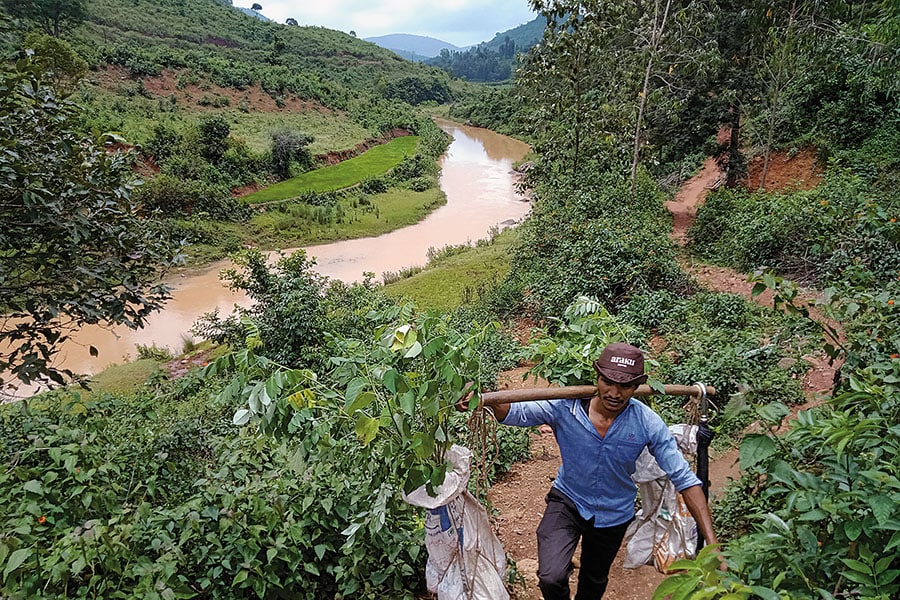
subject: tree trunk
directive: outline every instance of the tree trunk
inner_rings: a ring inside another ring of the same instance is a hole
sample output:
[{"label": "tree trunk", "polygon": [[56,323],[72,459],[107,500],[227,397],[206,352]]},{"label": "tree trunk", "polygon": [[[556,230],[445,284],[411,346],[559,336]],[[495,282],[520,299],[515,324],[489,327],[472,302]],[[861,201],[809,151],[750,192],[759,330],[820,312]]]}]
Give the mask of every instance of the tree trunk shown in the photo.
[{"label": "tree trunk", "polygon": [[740,151],[740,117],[741,115],[739,106],[734,106],[729,110],[732,116],[728,152],[728,162],[726,168],[726,187],[732,188],[736,186],[742,174],[742,161]]},{"label": "tree trunk", "polygon": [[645,111],[649,92],[649,83],[655,55],[659,50],[672,0],[667,0],[661,19],[659,17],[659,2],[655,2],[655,12],[652,29],[650,54],[648,58],[638,110],[637,119],[635,128],[633,158],[631,173],[631,180],[630,193],[634,194],[636,183],[637,170],[639,162],[643,116]]},{"label": "tree trunk", "polygon": [[640,95],[640,100],[634,139],[633,158],[631,173],[631,182],[630,191],[633,196],[635,191],[637,171],[639,161],[640,147],[640,140],[643,115],[646,107],[650,76],[653,62],[652,54],[648,59],[645,74],[642,91]]}]

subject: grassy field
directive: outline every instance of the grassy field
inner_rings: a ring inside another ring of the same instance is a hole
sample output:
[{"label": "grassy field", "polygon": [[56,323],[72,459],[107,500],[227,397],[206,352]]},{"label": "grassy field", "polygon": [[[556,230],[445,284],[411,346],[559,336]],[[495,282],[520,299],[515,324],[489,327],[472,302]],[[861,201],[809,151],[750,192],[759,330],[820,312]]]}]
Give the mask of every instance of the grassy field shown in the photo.
[{"label": "grassy field", "polygon": [[386,193],[368,196],[365,205],[355,200],[341,200],[343,216],[338,222],[320,224],[316,216],[321,209],[300,204],[289,205],[254,216],[245,231],[246,241],[264,249],[280,249],[356,238],[377,236],[418,222],[434,209],[446,203],[446,196],[440,189],[434,187],[424,192],[415,192],[407,189],[393,188]]},{"label": "grassy field", "polygon": [[358,184],[366,178],[382,175],[398,164],[404,157],[414,155],[419,138],[415,136],[407,136],[394,139],[386,144],[379,145],[358,156],[335,165],[314,170],[243,197],[243,201],[249,204],[253,204],[281,200],[298,196],[304,192],[324,192],[338,190]]},{"label": "grassy field", "polygon": [[73,98],[81,105],[87,105],[87,123],[103,130],[116,131],[131,143],[144,144],[153,134],[154,127],[161,124],[182,131],[189,122],[195,121],[204,115],[221,114],[228,120],[233,138],[244,141],[253,152],[264,153],[271,148],[271,133],[284,129],[299,131],[315,138],[308,148],[314,154],[352,148],[372,136],[369,131],[342,113],[323,110],[264,112],[243,112],[234,106],[215,109],[200,107],[182,102],[172,106],[165,99],[141,97],[131,89],[137,85],[130,81],[122,83],[123,88],[117,92],[95,87],[86,88]]},{"label": "grassy field", "polygon": [[232,135],[237,138],[244,139],[250,148],[256,152],[267,151],[271,145],[271,132],[284,129],[299,131],[313,136],[313,141],[308,148],[313,155],[335,150],[349,149],[366,140],[370,135],[366,129],[341,114],[312,111],[297,113],[256,113],[244,114],[231,110],[227,116],[232,124]]},{"label": "grassy field", "polygon": [[478,292],[503,279],[509,271],[509,258],[512,246],[518,235],[514,229],[508,229],[495,238],[491,245],[472,248],[450,256],[433,261],[422,271],[408,278],[403,279],[385,286],[385,292],[392,297],[402,297],[414,301],[418,307],[428,309],[449,310],[462,305],[468,289],[469,301],[473,300]]}]

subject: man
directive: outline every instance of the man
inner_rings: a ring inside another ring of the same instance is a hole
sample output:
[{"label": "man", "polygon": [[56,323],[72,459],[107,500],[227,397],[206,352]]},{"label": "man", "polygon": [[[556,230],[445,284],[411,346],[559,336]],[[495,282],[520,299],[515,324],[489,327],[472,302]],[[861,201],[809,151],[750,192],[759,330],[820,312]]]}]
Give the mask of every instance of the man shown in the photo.
[{"label": "man", "polygon": [[647,406],[631,397],[639,385],[646,381],[643,353],[635,347],[621,342],[607,345],[593,365],[598,376],[596,396],[577,400],[562,399],[497,405],[493,407],[495,418],[505,425],[522,426],[548,425],[552,428],[561,452],[562,464],[546,498],[547,506],[538,530],[539,585],[545,600],[570,600],[568,577],[573,569],[571,560],[580,538],[582,548],[576,600],[600,600],[607,586],[609,569],[620,546],[628,525],[633,519],[636,487],[631,478],[638,455],[647,446],[682,495],[706,542],[712,544],[717,542],[707,504],[700,482],[681,453],[663,420]]}]

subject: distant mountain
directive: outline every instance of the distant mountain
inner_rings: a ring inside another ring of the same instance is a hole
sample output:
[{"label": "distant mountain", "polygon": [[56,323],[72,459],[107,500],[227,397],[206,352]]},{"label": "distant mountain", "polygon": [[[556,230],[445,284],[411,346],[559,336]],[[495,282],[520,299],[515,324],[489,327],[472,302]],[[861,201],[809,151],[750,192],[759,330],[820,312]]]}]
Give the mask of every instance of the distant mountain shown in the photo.
[{"label": "distant mountain", "polygon": [[489,48],[496,51],[503,47],[507,38],[513,41],[518,51],[522,52],[526,51],[539,42],[542,38],[546,23],[546,18],[539,16],[529,22],[501,33],[497,33],[493,39],[483,44]]},{"label": "distant mountain", "polygon": [[364,38],[365,40],[392,51],[405,58],[419,62],[439,55],[442,49],[447,49],[452,52],[459,52],[465,49],[435,38],[409,34],[390,34],[386,35]]}]

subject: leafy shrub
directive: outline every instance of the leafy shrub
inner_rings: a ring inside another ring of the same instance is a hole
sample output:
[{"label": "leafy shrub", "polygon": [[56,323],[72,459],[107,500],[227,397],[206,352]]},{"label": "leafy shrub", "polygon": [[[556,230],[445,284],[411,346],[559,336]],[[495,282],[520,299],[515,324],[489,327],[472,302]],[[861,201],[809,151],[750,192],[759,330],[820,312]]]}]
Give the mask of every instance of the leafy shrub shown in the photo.
[{"label": "leafy shrub", "polygon": [[683,322],[686,309],[685,303],[675,294],[667,290],[660,290],[634,296],[620,311],[619,316],[625,321],[646,331],[660,328],[669,322]]},{"label": "leafy shrub", "polygon": [[864,269],[883,282],[893,280],[900,269],[900,226],[885,207],[893,203],[889,196],[872,190],[868,183],[859,177],[834,169],[827,174],[825,183],[814,191],[780,194],[749,193],[745,191],[725,190],[712,194],[698,212],[698,218],[690,233],[692,247],[708,258],[744,271],[771,267],[801,282],[823,285],[845,278],[851,269]]},{"label": "leafy shrub", "polygon": [[5,565],[3,596],[53,598],[126,596],[159,599],[200,593],[209,597],[301,597],[412,598],[424,569],[423,532],[417,512],[401,501],[397,492],[371,477],[385,459],[362,454],[354,437],[334,421],[307,422],[293,443],[269,444],[235,431],[223,416],[223,405],[209,406],[209,388],[201,389],[189,406],[148,394],[133,400],[107,396],[99,401],[62,400],[48,403],[47,409],[0,409],[0,431],[11,467],[0,474],[0,497],[8,508],[0,519],[7,534],[0,541],[0,563]]},{"label": "leafy shrub", "polygon": [[[246,316],[252,317],[259,325],[266,356],[281,364],[320,367],[324,358],[321,353],[326,325],[326,315],[320,295],[326,279],[312,270],[312,263],[301,250],[280,258],[273,266],[269,266],[263,254],[257,250],[248,250],[233,258],[238,268],[226,270],[222,276],[231,289],[243,290],[256,302],[252,308],[241,310],[226,319],[226,324],[211,322],[206,335],[215,335],[216,328],[223,333],[241,331],[236,323]],[[240,347],[242,339],[227,339],[234,347]]]},{"label": "leafy shrub", "polygon": [[161,123],[157,123],[154,127],[152,135],[143,146],[145,151],[155,158],[156,162],[162,162],[178,153],[183,142],[183,137],[181,133],[171,125]]},{"label": "leafy shrub", "polygon": [[391,100],[398,100],[414,106],[429,101],[435,101],[442,104],[448,102],[452,97],[446,78],[432,74],[426,75],[410,75],[384,83],[382,93],[385,98]]},{"label": "leafy shrub", "polygon": [[561,183],[542,185],[537,192],[539,197],[531,213],[520,228],[521,234],[513,255],[511,271],[523,287],[522,300],[530,310],[540,316],[560,314],[575,296],[584,295],[595,297],[614,313],[632,296],[662,289],[679,294],[689,289],[688,279],[677,264],[663,214],[662,200],[656,186],[644,178],[634,194],[629,194],[627,181],[615,174],[606,174],[573,189]]},{"label": "leafy shrub", "polygon": [[407,156],[396,166],[391,170],[391,177],[398,181],[408,181],[412,179],[422,177],[428,173],[431,166],[429,159],[421,154],[416,154],[412,156]]},{"label": "leafy shrub", "polygon": [[173,358],[172,352],[168,348],[155,346],[156,344],[147,345],[137,344],[136,348],[139,359],[149,359],[157,361],[167,361]]},{"label": "leafy shrub", "polygon": [[[833,399],[828,405],[799,414],[786,435],[779,437],[760,434],[746,437],[741,449],[741,468],[765,478],[766,484],[757,492],[754,531],[730,543],[728,552],[732,567],[748,584],[790,591],[792,598],[839,597],[838,592],[869,598],[892,598],[900,589],[900,562],[896,550],[900,542],[896,529],[900,496],[893,474],[900,452],[895,422],[899,414],[895,385],[879,386],[876,379],[853,379],[852,390]],[[773,426],[781,422],[777,412],[766,421]]]},{"label": "leafy shrub", "polygon": [[157,230],[161,236],[174,242],[196,245],[200,244],[219,247],[223,252],[230,253],[239,251],[242,247],[243,238],[233,231],[224,228],[219,224],[203,219],[193,218],[191,219],[164,219],[158,222],[156,226]]},{"label": "leafy shrub", "polygon": [[688,310],[697,313],[708,323],[710,327],[719,328],[742,329],[749,324],[750,316],[749,304],[744,298],[736,294],[724,293],[702,293],[693,296],[690,300]]},{"label": "leafy shrub", "polygon": [[564,385],[592,384],[596,382],[596,375],[591,362],[598,357],[605,346],[614,342],[636,342],[634,330],[622,325],[596,300],[588,297],[579,297],[566,308],[562,319],[549,318],[553,325],[553,333],[543,330],[534,331],[531,339],[524,349],[526,359],[535,363],[532,373],[553,383]]},{"label": "leafy shrub", "polygon": [[271,134],[272,141],[270,154],[272,172],[284,180],[292,176],[292,166],[300,171],[308,169],[312,164],[312,156],[308,147],[314,140],[312,136],[297,131],[287,130],[279,130]]},{"label": "leafy shrub", "polygon": [[228,148],[227,140],[230,134],[230,126],[226,118],[220,114],[203,116],[197,123],[197,130],[198,134],[197,143],[199,154],[211,162],[217,162],[223,155]]},{"label": "leafy shrub", "polygon": [[249,208],[232,197],[228,189],[199,181],[178,179],[169,175],[161,175],[148,181],[136,191],[135,198],[145,211],[152,213],[157,212],[166,217],[178,218],[195,214],[204,214],[215,219],[240,221],[249,217]]},{"label": "leafy shrub", "polygon": [[370,176],[365,178],[360,184],[360,189],[367,194],[377,194],[387,192],[388,186],[383,177],[374,177]]},{"label": "leafy shrub", "polygon": [[417,192],[423,192],[435,186],[434,182],[431,178],[425,177],[415,177],[407,180],[407,187],[411,190]]}]

